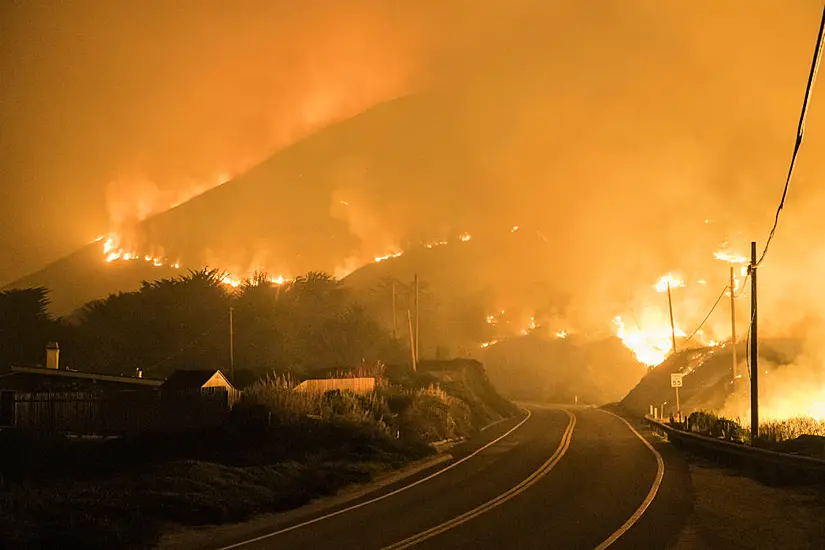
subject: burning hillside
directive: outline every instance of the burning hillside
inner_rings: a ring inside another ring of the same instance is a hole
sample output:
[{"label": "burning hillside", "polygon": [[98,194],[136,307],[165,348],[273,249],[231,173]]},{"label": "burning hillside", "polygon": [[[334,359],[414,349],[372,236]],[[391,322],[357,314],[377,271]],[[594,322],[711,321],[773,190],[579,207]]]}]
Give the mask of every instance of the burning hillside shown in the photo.
[{"label": "burning hillside", "polygon": [[[692,5],[689,11],[663,3],[613,1],[597,12],[585,4],[530,1],[480,4],[477,11],[450,0],[396,7],[373,2],[290,4],[258,12],[207,7],[193,16],[171,8],[134,7],[102,10],[99,21],[75,10],[15,14],[14,46],[25,52],[8,110],[20,154],[8,154],[9,180],[37,190],[11,200],[9,247],[31,262],[55,241],[77,243],[104,235],[83,249],[11,285],[50,287],[55,312],[67,313],[87,300],[185,270],[210,266],[225,272],[224,283],[232,288],[256,273],[266,272],[274,284],[313,270],[345,277],[397,333],[410,299],[409,283],[417,272],[421,283],[422,344],[427,355],[483,353],[518,338],[541,337],[554,345],[618,338],[639,362],[652,366],[691,346],[721,349],[747,337],[748,296],[743,254],[750,239],[762,239],[776,208],[777,183],[784,177],[801,86],[809,69],[811,37],[819,6],[752,2],[746,6]],[[760,267],[761,336],[809,339],[814,321],[824,316],[825,298],[813,282],[825,275],[823,157],[810,154],[800,160],[793,196],[768,263]],[[824,150],[825,118],[814,97],[808,122],[808,151]],[[21,36],[37,20],[47,52],[69,50],[75,58],[57,63]],[[813,348],[803,366],[814,382],[823,368]],[[2,268],[18,274],[27,263],[11,258]],[[146,25],[157,31],[157,39],[146,43]],[[731,311],[740,329],[732,339]]]}]

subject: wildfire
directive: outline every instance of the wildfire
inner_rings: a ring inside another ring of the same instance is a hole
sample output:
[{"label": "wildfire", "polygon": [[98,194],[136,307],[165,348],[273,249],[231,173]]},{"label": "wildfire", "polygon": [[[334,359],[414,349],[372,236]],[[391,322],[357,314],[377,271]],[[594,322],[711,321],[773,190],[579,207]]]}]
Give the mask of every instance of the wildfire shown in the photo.
[{"label": "wildfire", "polygon": [[683,280],[670,274],[668,274],[661,277],[660,280],[656,283],[655,288],[658,292],[664,292],[669,288],[667,287],[673,288],[684,287],[685,285]]},{"label": "wildfire", "polygon": [[483,348],[487,348],[498,343],[498,340],[492,340],[490,341],[481,343],[479,346],[479,347]]},{"label": "wildfire", "polygon": [[379,263],[386,260],[399,257],[403,255],[404,254],[403,250],[398,252],[392,253],[382,256],[375,257],[374,259],[376,263]]},{"label": "wildfire", "polygon": [[[672,338],[670,326],[665,324],[657,325],[654,329],[642,330],[638,328],[633,330],[626,327],[620,315],[612,320],[617,330],[617,337],[621,339],[624,345],[629,348],[640,362],[649,366],[654,366],[663,362],[672,349]],[[675,331],[677,337],[686,337],[685,333],[677,327]]]},{"label": "wildfire", "polygon": [[224,284],[236,288],[240,285],[242,281],[238,277],[227,275],[222,278],[221,281]]},{"label": "wildfire", "polygon": [[[178,270],[182,267],[179,262],[170,263],[164,258],[147,254],[141,255],[131,249],[122,248],[120,244],[122,240],[118,234],[113,233],[99,238],[95,242],[103,241],[103,250],[104,258],[107,263],[111,263],[117,261],[142,261],[150,264],[155,267],[163,267],[167,266]],[[237,288],[245,281],[252,281],[254,285],[255,278],[254,274],[250,273],[245,276],[233,273],[226,273],[221,277],[220,282],[233,288]],[[280,286],[292,279],[281,275],[270,276],[269,283]]]},{"label": "wildfire", "polygon": [[748,259],[743,256],[723,251],[718,251],[713,254],[715,259],[723,261],[734,264],[747,263]]}]

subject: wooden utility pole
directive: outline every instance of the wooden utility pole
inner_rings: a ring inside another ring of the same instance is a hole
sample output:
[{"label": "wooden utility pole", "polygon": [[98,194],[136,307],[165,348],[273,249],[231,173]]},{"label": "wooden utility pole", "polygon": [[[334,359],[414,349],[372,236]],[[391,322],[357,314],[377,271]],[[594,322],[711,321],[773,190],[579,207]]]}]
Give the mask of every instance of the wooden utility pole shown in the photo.
[{"label": "wooden utility pole", "polygon": [[418,275],[417,272],[414,276],[414,291],[415,295],[414,299],[415,315],[415,353],[416,361],[420,360],[420,347],[419,334],[420,336],[419,327],[419,282]]},{"label": "wooden utility pole", "polygon": [[235,384],[234,359],[234,339],[233,314],[234,308],[230,306],[229,311],[229,344],[230,366],[230,376],[232,384]]},{"label": "wooden utility pole", "polygon": [[410,345],[411,349],[412,369],[414,372],[417,371],[416,359],[416,355],[415,351],[413,333],[412,322],[410,310],[408,308],[407,312],[409,332]]},{"label": "wooden utility pole", "polygon": [[730,303],[731,325],[731,338],[732,360],[732,379],[734,385],[738,377],[737,353],[736,346],[736,334],[735,311],[735,291],[734,266],[730,265],[730,282],[729,286],[730,290]]},{"label": "wooden utility pole", "polygon": [[750,338],[750,379],[751,383],[750,387],[751,391],[751,444],[755,443],[759,433],[758,379],[759,370],[758,361],[757,302],[757,255],[756,242],[751,242],[751,263],[749,269],[751,280],[751,315]]},{"label": "wooden utility pole", "polygon": [[671,285],[669,279],[667,282],[667,294],[669,310],[670,321],[672,334],[672,353],[676,354],[676,344],[675,327],[673,313],[671,291]]},{"label": "wooden utility pole", "polygon": [[396,301],[396,284],[393,278],[392,285],[392,325],[393,329],[392,330],[393,340],[397,340],[397,324]]}]

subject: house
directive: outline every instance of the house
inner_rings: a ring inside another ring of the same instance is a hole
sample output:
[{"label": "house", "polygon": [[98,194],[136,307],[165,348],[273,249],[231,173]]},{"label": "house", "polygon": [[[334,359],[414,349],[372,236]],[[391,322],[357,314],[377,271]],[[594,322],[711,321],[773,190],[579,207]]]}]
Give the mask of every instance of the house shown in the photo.
[{"label": "house", "polygon": [[231,383],[221,371],[216,369],[205,369],[201,370],[178,370],[172,373],[160,386],[161,395],[176,395],[198,393],[202,395],[207,394],[218,394],[226,392],[230,406],[236,402],[240,393]]},{"label": "house", "polygon": [[0,390],[4,391],[29,393],[42,392],[73,392],[103,390],[157,390],[164,381],[145,378],[98,374],[44,367],[22,367],[12,366],[5,370],[0,371]]},{"label": "house", "polygon": [[121,376],[82,372],[62,367],[59,363],[59,355],[60,349],[57,342],[50,342],[46,348],[46,366],[12,366],[0,370],[0,391],[9,392],[34,393],[41,392],[82,392],[106,390],[146,390],[157,389],[162,384],[162,380],[144,379],[141,371],[137,371],[135,376]]}]

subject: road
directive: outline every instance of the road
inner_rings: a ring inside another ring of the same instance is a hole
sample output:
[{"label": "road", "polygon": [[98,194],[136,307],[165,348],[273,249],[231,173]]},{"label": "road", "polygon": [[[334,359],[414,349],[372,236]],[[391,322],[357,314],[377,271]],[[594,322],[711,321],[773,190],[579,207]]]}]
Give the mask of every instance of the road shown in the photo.
[{"label": "road", "polygon": [[662,548],[672,543],[692,505],[684,487],[690,483],[686,468],[662,446],[651,447],[623,420],[605,411],[590,408],[529,406],[526,416],[503,422],[482,433],[479,438],[452,450],[453,460],[298,524],[273,526],[216,540],[213,548],[255,550],[279,548],[292,549],[360,548],[367,549],[400,548],[583,548]]}]

